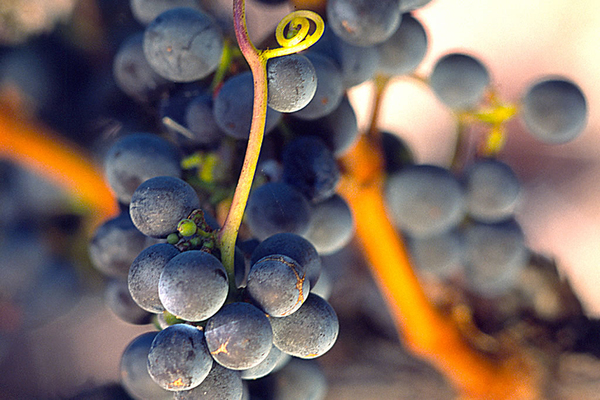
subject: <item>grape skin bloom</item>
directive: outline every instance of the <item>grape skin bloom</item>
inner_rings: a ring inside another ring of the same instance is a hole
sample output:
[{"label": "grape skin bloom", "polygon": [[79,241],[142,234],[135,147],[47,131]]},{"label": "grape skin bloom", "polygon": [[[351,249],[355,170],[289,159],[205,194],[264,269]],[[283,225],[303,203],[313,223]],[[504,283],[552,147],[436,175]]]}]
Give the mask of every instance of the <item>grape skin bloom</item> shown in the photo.
[{"label": "grape skin bloom", "polygon": [[315,69],[309,59],[304,56],[297,54],[269,59],[267,67],[268,101],[269,107],[280,112],[289,113],[297,111],[303,108],[311,101],[315,94],[317,87],[317,78]]},{"label": "grape skin bloom", "polygon": [[175,8],[164,12],[148,25],[144,34],[143,50],[147,60],[157,73],[165,78],[175,82],[189,82],[201,79],[215,71],[220,61],[223,45],[223,37],[217,24],[209,15],[191,8]]}]

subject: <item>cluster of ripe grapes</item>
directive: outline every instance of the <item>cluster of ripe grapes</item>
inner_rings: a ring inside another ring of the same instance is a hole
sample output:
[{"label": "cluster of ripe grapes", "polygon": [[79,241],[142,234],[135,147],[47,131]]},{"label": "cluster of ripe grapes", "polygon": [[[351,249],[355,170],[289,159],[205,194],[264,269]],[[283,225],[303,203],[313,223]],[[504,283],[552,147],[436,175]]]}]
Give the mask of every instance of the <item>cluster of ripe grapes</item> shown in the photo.
[{"label": "cluster of ripe grapes", "polygon": [[[245,383],[279,370],[282,377],[271,388],[276,398],[319,398],[323,395],[322,378],[311,363],[296,360],[320,357],[332,347],[338,335],[338,318],[326,299],[329,288],[317,285],[321,270],[319,255],[332,254],[344,247],[353,236],[353,218],[347,203],[335,192],[342,173],[337,162],[359,137],[355,113],[345,93],[350,88],[378,76],[411,75],[425,56],[428,42],[425,27],[410,13],[429,1],[328,0],[325,31],[319,42],[303,53],[271,59],[267,65],[269,106],[266,116],[266,135],[257,175],[248,203],[232,269],[223,265],[219,243],[221,207],[233,193],[253,118],[254,80],[240,54],[229,22],[209,13],[210,4],[193,1],[130,0],[132,14],[145,28],[125,39],[114,57],[114,81],[134,101],[144,105],[157,120],[155,128],[169,139],[150,133],[125,133],[105,152],[105,174],[122,207],[122,214],[99,227],[89,247],[94,265],[110,279],[106,290],[108,305],[126,321],[142,324],[152,321],[161,329],[135,338],[124,352],[121,365],[124,388],[135,398],[237,398],[257,396]],[[407,150],[395,135],[381,134],[388,177],[386,195],[391,218],[408,237],[415,265],[445,273],[465,264],[471,290],[493,295],[509,288],[528,259],[523,234],[513,217],[520,193],[519,182],[510,167],[492,157],[478,160],[459,173],[434,165],[415,165]],[[549,77],[533,84],[522,99],[522,117],[532,133],[548,143],[562,143],[574,138],[584,127],[587,112],[585,99],[576,84],[559,77]],[[478,60],[467,54],[452,53],[439,60],[427,82],[441,101],[457,112],[477,110],[489,88],[489,73]],[[304,379],[314,383],[289,386],[289,381]]]}]

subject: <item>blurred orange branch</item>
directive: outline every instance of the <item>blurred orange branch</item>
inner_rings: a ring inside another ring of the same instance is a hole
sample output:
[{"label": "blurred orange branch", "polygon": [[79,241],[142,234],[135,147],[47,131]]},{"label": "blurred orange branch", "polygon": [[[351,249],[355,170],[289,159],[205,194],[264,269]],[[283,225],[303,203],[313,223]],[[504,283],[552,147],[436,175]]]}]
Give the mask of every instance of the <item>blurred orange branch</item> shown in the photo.
[{"label": "blurred orange branch", "polygon": [[100,168],[91,161],[91,157],[82,149],[67,141],[45,127],[21,116],[13,109],[6,106],[0,106],[0,158],[7,159],[48,179],[66,190],[91,211],[92,226],[96,226],[100,222],[118,213],[118,206],[112,193],[105,182]]},{"label": "blurred orange branch", "polygon": [[362,135],[355,147],[342,159],[344,174],[339,191],[349,204],[355,216],[356,236],[372,269],[373,274],[389,305],[391,313],[407,347],[417,355],[427,360],[439,369],[455,387],[460,395],[470,399],[539,399],[537,382],[532,368],[521,349],[513,349],[507,354],[493,358],[474,348],[463,334],[454,320],[437,309],[426,296],[410,264],[407,252],[400,236],[387,216],[383,195],[383,168],[379,148],[371,142],[368,136]]}]

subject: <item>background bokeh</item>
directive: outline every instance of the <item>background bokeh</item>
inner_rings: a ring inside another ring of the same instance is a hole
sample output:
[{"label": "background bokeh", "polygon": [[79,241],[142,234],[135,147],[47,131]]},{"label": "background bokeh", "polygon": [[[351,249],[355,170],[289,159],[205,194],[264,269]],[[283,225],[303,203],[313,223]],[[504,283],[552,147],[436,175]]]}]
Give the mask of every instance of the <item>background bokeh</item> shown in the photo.
[{"label": "background bokeh", "polygon": [[[528,83],[545,74],[564,74],[580,85],[587,97],[590,113],[586,131],[575,142],[558,146],[545,145],[530,137],[518,119],[512,122],[507,146],[501,157],[512,165],[525,184],[525,197],[518,214],[531,248],[556,259],[560,270],[571,281],[589,316],[600,317],[600,270],[597,265],[600,257],[600,138],[597,132],[600,124],[600,76],[597,72],[600,62],[596,44],[600,42],[600,2],[593,0],[508,0],[497,2],[474,0],[435,0],[415,14],[427,29],[431,46],[417,74],[426,76],[437,58],[450,51],[460,50],[476,56],[490,69],[493,81],[504,100],[516,102]],[[151,328],[131,326],[119,320],[104,307],[100,290],[91,290],[63,315],[44,325],[19,332],[11,338],[10,348],[1,350],[9,355],[0,361],[0,399],[67,398],[83,389],[118,379],[118,364],[121,353],[132,338]],[[455,135],[455,123],[452,115],[424,86],[405,77],[393,80],[386,93],[380,126],[401,135],[410,145],[419,161],[447,165],[450,161]],[[251,35],[258,40],[264,37],[288,11],[288,7],[267,8],[249,3],[248,20]],[[406,361],[412,370],[428,377],[421,386],[420,380],[406,379],[401,385],[414,385],[406,396],[434,398],[446,398],[451,391],[427,392],[427,385],[443,385],[442,380],[429,370]],[[351,99],[362,127],[367,126],[373,89],[368,83],[352,90]],[[355,393],[338,387],[331,398],[349,398]],[[80,0],[75,15],[87,11],[80,9],[92,5],[94,1]],[[384,392],[374,392],[372,388],[365,398],[382,398]],[[391,349],[379,349],[390,357],[404,357]],[[231,1],[224,0],[219,3],[226,12]],[[399,381],[389,381],[389,387],[398,387]],[[0,318],[8,318],[6,313],[0,313]]]}]

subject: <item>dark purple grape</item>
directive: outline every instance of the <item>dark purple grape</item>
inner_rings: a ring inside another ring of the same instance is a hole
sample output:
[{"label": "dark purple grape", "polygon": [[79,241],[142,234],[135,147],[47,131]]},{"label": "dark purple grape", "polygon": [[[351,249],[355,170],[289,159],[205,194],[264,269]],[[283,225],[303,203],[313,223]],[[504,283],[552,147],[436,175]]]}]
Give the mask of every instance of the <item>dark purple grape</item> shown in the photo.
[{"label": "dark purple grape", "polygon": [[339,333],[339,325],[336,313],[328,302],[315,294],[310,294],[302,306],[295,313],[281,318],[269,317],[273,331],[273,344],[282,351],[293,356],[307,359],[319,357],[324,354],[333,347]]},{"label": "dark purple grape", "polygon": [[160,243],[151,246],[143,250],[136,258],[133,262],[130,268],[128,278],[128,287],[134,301],[142,308],[152,313],[160,313],[165,310],[159,298],[158,286],[160,277],[168,261],[180,254],[179,250],[174,246],[166,243]]},{"label": "dark purple grape", "polygon": [[167,311],[179,318],[189,321],[202,321],[214,315],[222,306],[226,300],[229,288],[227,274],[222,264],[214,255],[198,250],[189,250],[178,255],[167,262],[161,275],[158,286],[159,299]]},{"label": "dark purple grape", "polygon": [[153,380],[166,390],[174,391],[189,390],[201,384],[212,368],[213,360],[208,350],[204,333],[199,329],[193,326],[185,324],[177,324],[168,327],[158,333],[153,341],[148,354],[147,365],[149,373]]},{"label": "dark purple grape", "polygon": [[307,297],[310,290],[310,284],[306,276],[304,268],[291,258],[283,255],[276,254],[263,257],[252,265],[249,274],[246,288],[253,301],[266,313],[274,317],[281,317],[289,315],[298,310]]},{"label": "dark purple grape", "polygon": [[227,368],[237,370],[247,369],[256,366],[266,358],[271,348],[273,335],[269,320],[262,311],[250,304],[237,302],[225,305],[220,311],[208,320],[205,331],[208,347],[212,356],[218,363]]},{"label": "dark purple grape", "polygon": [[213,144],[219,141],[225,137],[223,132],[215,121],[213,107],[213,99],[211,93],[204,93],[194,98],[189,102],[185,111],[185,123],[190,132],[194,135],[188,139],[194,143],[205,144]]},{"label": "dark purple grape", "polygon": [[320,138],[312,136],[300,136],[288,143],[284,149],[283,156],[283,181],[297,188],[306,198],[315,203],[322,201],[332,196],[335,192],[340,176],[340,171],[333,154]]},{"label": "dark purple grape", "polygon": [[[213,109],[215,121],[220,128],[228,135],[236,139],[248,140],[251,127],[254,97],[254,80],[250,71],[246,71],[232,77],[225,81],[215,97]],[[274,129],[281,119],[281,113],[271,108],[267,109],[265,132],[267,133]]]},{"label": "dark purple grape", "polygon": [[305,120],[294,118],[292,114],[288,122],[292,131],[301,135],[306,135],[317,136],[324,141],[333,153],[335,157],[339,157],[349,150],[358,137],[358,127],[356,115],[352,106],[349,101],[347,96],[344,96],[338,107],[331,113],[322,118],[314,120]]},{"label": "dark purple grape", "polygon": [[306,198],[296,189],[292,186],[285,183],[277,182],[269,182],[255,189],[251,192],[249,197],[245,215],[246,221],[253,235],[259,239],[264,239],[277,233],[288,232],[299,234],[304,234],[308,228],[310,216],[310,207]]},{"label": "dark purple grape", "polygon": [[147,180],[140,185],[133,194],[129,209],[132,221],[139,230],[146,235],[157,238],[166,238],[169,234],[177,231],[177,226],[180,220],[187,218],[192,211],[200,208],[200,201],[194,189],[186,182],[177,178],[165,176],[159,176]]}]

